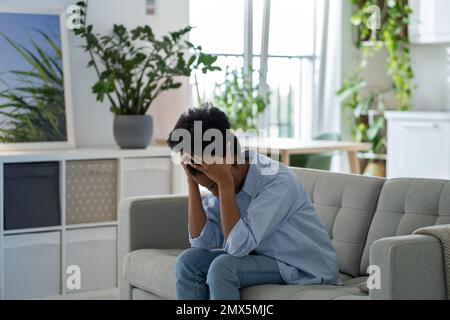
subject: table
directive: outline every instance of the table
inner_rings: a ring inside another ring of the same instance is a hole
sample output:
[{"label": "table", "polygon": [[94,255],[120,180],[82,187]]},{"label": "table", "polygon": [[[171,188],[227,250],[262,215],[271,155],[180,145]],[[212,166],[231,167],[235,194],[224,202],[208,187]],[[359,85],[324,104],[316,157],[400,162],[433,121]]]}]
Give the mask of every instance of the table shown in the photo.
[{"label": "table", "polygon": [[281,156],[281,162],[287,165],[290,164],[290,155],[307,154],[313,154],[328,153],[338,151],[347,153],[351,173],[356,174],[361,174],[361,170],[358,158],[358,152],[369,151],[372,145],[368,143],[361,143],[342,141],[334,141],[312,140],[307,141],[289,138],[253,138],[249,139],[241,139],[239,140],[243,148],[256,149],[262,152],[278,151]]}]

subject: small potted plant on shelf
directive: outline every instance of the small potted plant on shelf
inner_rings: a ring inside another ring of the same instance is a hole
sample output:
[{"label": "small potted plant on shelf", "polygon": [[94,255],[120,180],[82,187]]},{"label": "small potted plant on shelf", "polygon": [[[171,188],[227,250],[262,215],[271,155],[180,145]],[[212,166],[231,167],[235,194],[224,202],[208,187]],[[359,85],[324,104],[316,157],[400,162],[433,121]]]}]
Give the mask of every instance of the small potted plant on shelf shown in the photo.
[{"label": "small potted plant on shelf", "polygon": [[[110,105],[110,109],[114,114],[114,136],[117,143],[123,149],[140,148],[145,148],[151,143],[153,132],[153,118],[146,114],[152,103],[162,92],[176,89],[181,87],[180,77],[189,77],[194,69],[200,69],[204,73],[221,69],[214,65],[217,57],[203,53],[201,48],[184,39],[187,34],[193,29],[189,26],[183,29],[168,34],[159,39],[148,25],[142,26],[129,30],[123,25],[114,25],[112,33],[108,35],[100,35],[93,32],[93,25],[86,25],[87,4],[83,1],[76,3],[81,9],[81,28],[74,29],[74,33],[85,41],[83,47],[89,55],[88,67],[94,69],[98,78],[97,82],[92,86],[92,91],[96,96],[97,100],[101,102],[107,99]],[[192,55],[188,56],[190,50]]]}]

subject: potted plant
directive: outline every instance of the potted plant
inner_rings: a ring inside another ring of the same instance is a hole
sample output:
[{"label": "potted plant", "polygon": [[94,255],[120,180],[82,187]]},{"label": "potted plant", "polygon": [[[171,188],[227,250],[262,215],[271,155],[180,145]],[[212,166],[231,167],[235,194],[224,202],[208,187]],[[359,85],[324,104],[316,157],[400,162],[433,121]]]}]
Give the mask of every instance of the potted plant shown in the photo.
[{"label": "potted plant", "polygon": [[227,67],[225,74],[225,79],[223,83],[216,84],[214,95],[214,102],[216,106],[220,108],[226,113],[230,120],[231,127],[236,131],[246,131],[252,129],[256,129],[258,124],[258,116],[264,112],[269,103],[270,93],[264,94],[261,93],[258,85],[254,85],[251,80],[253,72],[252,68],[239,70],[235,69],[231,71]]},{"label": "potted plant", "polygon": [[[152,140],[153,128],[153,120],[151,116],[146,114],[152,103],[162,92],[179,88],[182,84],[178,77],[189,77],[194,69],[201,69],[204,73],[221,69],[214,65],[217,57],[202,53],[202,48],[191,43],[183,38],[192,30],[189,26],[183,29],[176,31],[157,39],[149,25],[137,27],[131,30],[122,25],[114,25],[112,33],[108,35],[100,35],[93,32],[93,26],[86,24],[87,5],[83,1],[76,3],[80,7],[81,27],[73,30],[75,34],[86,41],[83,47],[90,57],[88,67],[93,68],[97,74],[98,80],[92,87],[92,91],[96,96],[97,100],[101,102],[107,99],[110,105],[110,109],[114,114],[114,136],[117,143],[123,149],[138,148],[146,148]],[[193,53],[190,57],[186,57],[189,51]]]}]

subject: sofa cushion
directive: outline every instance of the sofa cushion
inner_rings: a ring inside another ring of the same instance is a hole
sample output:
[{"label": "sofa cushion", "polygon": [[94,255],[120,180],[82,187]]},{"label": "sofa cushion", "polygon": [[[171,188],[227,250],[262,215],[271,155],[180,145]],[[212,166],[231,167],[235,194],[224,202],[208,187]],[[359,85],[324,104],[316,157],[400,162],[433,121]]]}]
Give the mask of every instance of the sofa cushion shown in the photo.
[{"label": "sofa cushion", "polygon": [[341,272],[354,276],[360,276],[360,269],[361,259],[367,235],[372,218],[376,208],[379,195],[382,187],[385,181],[384,179],[351,175],[346,175],[312,170],[298,169],[293,168],[293,170],[303,184],[306,190],[309,194],[318,214],[329,233],[337,253],[338,265]]},{"label": "sofa cushion", "polygon": [[132,300],[165,300],[165,299],[157,295],[141,289],[135,288],[133,288],[132,290],[131,297],[132,295]]},{"label": "sofa cushion", "polygon": [[158,250],[156,249],[143,249],[131,252],[125,257],[123,271],[123,275],[129,282],[132,286],[149,292],[166,299],[176,299],[174,269],[176,258],[183,250],[171,249]]},{"label": "sofa cushion", "polygon": [[[129,281],[131,285],[139,290],[133,289],[133,298],[140,299],[156,299],[159,297],[166,299],[176,299],[174,266],[175,268],[176,256],[180,254],[183,250],[169,249],[143,249],[131,252],[126,257],[124,263],[124,277]],[[302,286],[280,285],[259,286],[246,288],[241,290],[242,299],[333,299],[337,297],[353,295],[359,296],[363,295],[358,288],[359,284],[367,278],[353,278],[344,274],[340,274],[344,284],[343,286]],[[147,292],[151,294],[143,294]]]},{"label": "sofa cushion", "polygon": [[334,299],[335,300],[349,301],[348,300],[354,301],[356,300],[361,301],[365,301],[370,300],[370,299],[369,295],[365,296],[360,296],[353,295],[349,296],[341,296]]},{"label": "sofa cushion", "polygon": [[361,292],[357,286],[368,278],[362,277],[345,281],[343,286],[316,285],[306,286],[284,285],[267,285],[245,288],[241,290],[241,299],[244,300],[332,300],[351,296],[355,299],[368,297],[368,295]]},{"label": "sofa cushion", "polygon": [[385,183],[380,196],[377,209],[370,227],[366,245],[361,263],[361,273],[364,274],[369,266],[369,255],[371,245],[376,241],[382,238],[388,237],[409,235],[419,228],[435,225],[450,224],[450,182],[442,180],[420,179],[394,179]]}]

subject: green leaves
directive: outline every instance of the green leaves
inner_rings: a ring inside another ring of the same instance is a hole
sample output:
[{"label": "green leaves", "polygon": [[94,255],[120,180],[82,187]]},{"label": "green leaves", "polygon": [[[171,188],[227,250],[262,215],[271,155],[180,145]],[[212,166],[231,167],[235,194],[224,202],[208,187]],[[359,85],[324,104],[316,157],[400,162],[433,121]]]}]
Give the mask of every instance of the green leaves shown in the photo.
[{"label": "green leaves", "polygon": [[155,36],[151,28],[147,25],[143,27],[141,26],[140,26],[132,30],[131,31],[132,36],[131,39],[132,41],[137,40],[143,40],[151,42],[155,41]]},{"label": "green leaves", "polygon": [[82,8],[85,8],[86,6],[86,2],[84,1],[79,1],[75,4],[78,6]]},{"label": "green leaves", "polygon": [[[99,80],[92,86],[92,92],[96,94],[97,100],[103,101],[106,97],[111,105],[110,110],[116,114],[145,114],[156,97],[163,92],[180,88],[182,83],[173,79],[180,76],[189,77],[192,71],[198,69],[205,73],[210,71],[221,70],[214,64],[218,58],[203,53],[200,46],[196,46],[183,38],[193,29],[189,26],[169,33],[158,40],[152,29],[147,25],[128,30],[124,25],[114,25],[111,34],[101,35],[93,33],[93,26],[89,25],[75,31],[76,35],[86,40],[84,47],[90,56],[90,60],[87,66],[95,69]],[[83,5],[83,20],[86,20],[87,7]],[[188,56],[189,50],[193,55]]]},{"label": "green leaves", "polygon": [[201,69],[203,73],[208,73],[206,72],[211,71],[222,70],[218,67],[211,66],[216,62],[217,58],[216,56],[208,55],[209,54],[200,53],[197,60],[197,63],[196,67],[199,68],[200,66],[204,66]]},{"label": "green leaves", "polygon": [[171,32],[170,35],[173,41],[178,42],[182,37],[183,36],[188,33],[192,30],[192,27],[190,26],[188,26],[183,29],[179,30],[180,31]]},{"label": "green leaves", "polygon": [[263,112],[269,103],[270,99],[270,94],[264,95],[260,94],[259,86],[252,84],[251,78],[253,74],[253,70],[231,70],[227,69],[225,73],[225,82],[216,85],[214,96],[215,105],[222,109],[229,117],[232,129],[236,129],[248,130],[257,128],[258,115]]},{"label": "green leaves", "polygon": [[97,81],[92,87],[92,93],[97,94],[97,100],[102,102],[104,100],[105,92],[105,86],[103,81]]},{"label": "green leaves", "polygon": [[[361,56],[361,61],[354,74],[349,79],[345,81],[341,89],[336,93],[343,98],[343,105],[349,112],[353,135],[356,141],[372,142],[372,151],[376,153],[384,152],[385,146],[385,119],[381,116],[371,122],[368,121],[368,115],[376,101],[376,94],[370,90],[364,80],[363,73],[370,58],[382,49],[386,50],[388,55],[387,62],[387,71],[392,81],[392,89],[396,94],[399,110],[409,110],[411,106],[411,88],[414,75],[412,70],[407,30],[412,10],[407,0],[351,0],[356,10],[351,20],[358,32],[357,46],[360,50]],[[382,11],[381,24],[381,31],[379,29],[377,43],[371,40],[372,31],[367,28],[367,21],[369,17],[368,10],[371,5],[379,5]]]},{"label": "green leaves", "polygon": [[337,95],[341,97],[343,100],[347,100],[351,96],[358,93],[361,89],[365,88],[367,84],[366,83],[362,78],[358,77],[354,77],[354,78],[344,81],[344,83],[342,87],[337,91]]},{"label": "green leaves", "polygon": [[26,70],[10,70],[6,73],[16,77],[17,86],[9,87],[8,82],[0,77],[0,82],[9,88],[0,93],[0,113],[4,125],[0,130],[0,142],[14,143],[27,142],[39,142],[66,141],[66,128],[64,86],[62,67],[62,52],[49,35],[39,30],[35,30],[40,39],[46,42],[46,46],[40,46],[34,34],[29,36],[29,41],[35,53],[32,52],[24,46],[15,42],[3,35],[9,44],[23,60],[27,66]]}]

